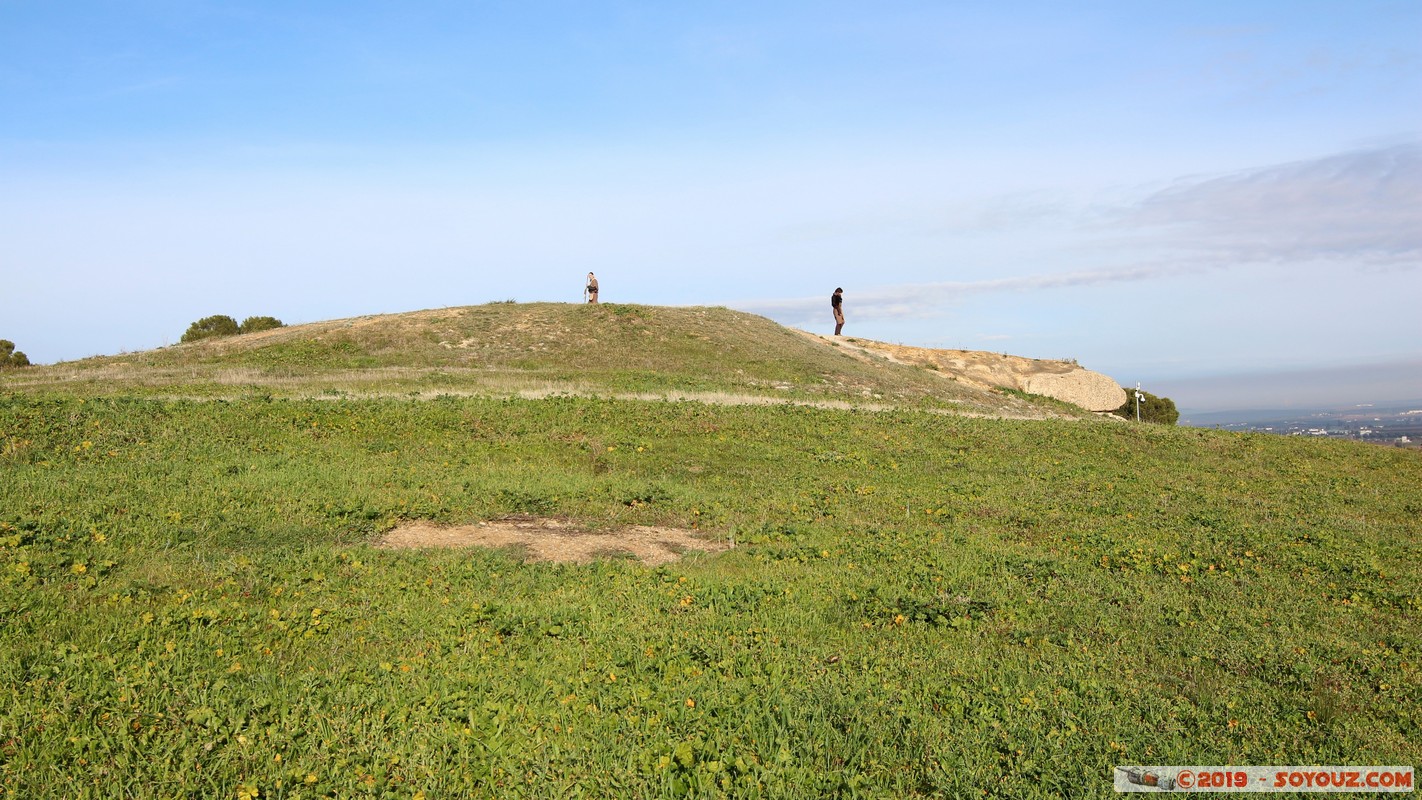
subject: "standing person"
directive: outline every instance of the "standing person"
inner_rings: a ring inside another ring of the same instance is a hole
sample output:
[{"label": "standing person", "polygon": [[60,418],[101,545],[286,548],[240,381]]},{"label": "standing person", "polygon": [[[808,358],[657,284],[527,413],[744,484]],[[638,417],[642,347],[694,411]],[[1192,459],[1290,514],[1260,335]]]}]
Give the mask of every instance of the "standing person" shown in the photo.
[{"label": "standing person", "polygon": [[586,280],[585,295],[589,304],[598,304],[598,299],[599,289],[598,282],[593,272],[589,272]]},{"label": "standing person", "polygon": [[831,297],[831,303],[833,314],[836,324],[834,335],[840,335],[845,321],[842,309],[842,288],[836,288]]}]

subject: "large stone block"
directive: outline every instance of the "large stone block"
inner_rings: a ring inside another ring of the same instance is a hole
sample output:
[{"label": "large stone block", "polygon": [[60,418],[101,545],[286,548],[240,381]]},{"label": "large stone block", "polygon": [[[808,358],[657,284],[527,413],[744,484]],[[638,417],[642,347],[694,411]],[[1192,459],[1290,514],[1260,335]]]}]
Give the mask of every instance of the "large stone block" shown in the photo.
[{"label": "large stone block", "polygon": [[1103,374],[1079,368],[1065,373],[1041,373],[1025,375],[1020,380],[1022,391],[1054,398],[1096,412],[1112,411],[1122,406],[1126,401],[1126,393],[1116,381]]}]

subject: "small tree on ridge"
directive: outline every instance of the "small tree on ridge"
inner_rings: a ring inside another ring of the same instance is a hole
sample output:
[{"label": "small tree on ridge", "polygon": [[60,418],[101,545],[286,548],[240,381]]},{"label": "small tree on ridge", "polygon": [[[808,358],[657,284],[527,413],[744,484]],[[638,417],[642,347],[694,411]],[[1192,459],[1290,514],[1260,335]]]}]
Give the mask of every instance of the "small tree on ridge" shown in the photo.
[{"label": "small tree on ridge", "polygon": [[269,316],[250,316],[243,321],[239,327],[239,333],[244,334],[284,327],[284,324],[277,318]]},{"label": "small tree on ridge", "polygon": [[15,344],[8,340],[0,340],[0,368],[19,367],[23,367],[30,366],[30,362],[26,354],[15,350]]},{"label": "small tree on ridge", "polygon": [[208,338],[224,336],[231,336],[240,333],[239,325],[232,317],[225,315],[212,315],[192,323],[181,338],[180,342],[185,343],[197,341]]}]

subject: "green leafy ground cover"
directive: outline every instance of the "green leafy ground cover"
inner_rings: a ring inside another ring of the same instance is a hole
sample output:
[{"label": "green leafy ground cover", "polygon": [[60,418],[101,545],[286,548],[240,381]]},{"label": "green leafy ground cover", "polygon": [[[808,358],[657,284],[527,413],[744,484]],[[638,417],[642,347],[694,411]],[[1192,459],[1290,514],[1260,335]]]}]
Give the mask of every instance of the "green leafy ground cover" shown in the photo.
[{"label": "green leafy ground cover", "polygon": [[[935,414],[596,400],[153,400],[0,394],[0,797],[1109,797],[1113,764],[1416,764],[1422,735],[1417,454],[1362,445],[1123,424],[965,419]],[[693,527],[737,543],[733,551],[654,568],[615,558],[585,566],[527,563],[508,551],[386,551],[369,543],[402,519],[468,522],[511,514],[559,515],[599,530],[640,523]]]}]

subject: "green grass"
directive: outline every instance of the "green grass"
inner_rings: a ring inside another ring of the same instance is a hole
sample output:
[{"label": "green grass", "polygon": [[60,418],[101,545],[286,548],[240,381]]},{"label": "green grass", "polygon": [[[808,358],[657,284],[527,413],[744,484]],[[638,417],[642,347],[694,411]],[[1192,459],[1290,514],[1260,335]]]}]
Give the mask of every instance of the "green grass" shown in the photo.
[{"label": "green grass", "polygon": [[[8,393],[0,405],[0,797],[1108,797],[1113,764],[1416,764],[1422,735],[1419,517],[1422,464],[1416,453],[1344,443],[1123,424],[969,419],[911,410],[888,412],[589,399],[151,399]],[[466,523],[516,513],[559,514],[598,530],[642,523],[693,527],[736,542],[735,550],[652,569],[617,558],[585,566],[522,563],[507,551],[379,551],[369,543],[404,518]]]}]

